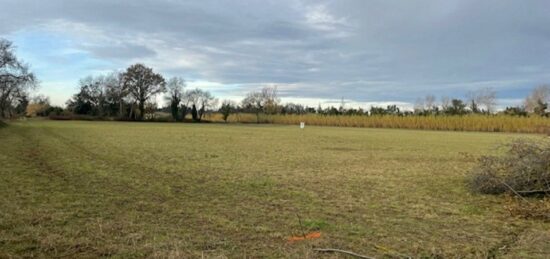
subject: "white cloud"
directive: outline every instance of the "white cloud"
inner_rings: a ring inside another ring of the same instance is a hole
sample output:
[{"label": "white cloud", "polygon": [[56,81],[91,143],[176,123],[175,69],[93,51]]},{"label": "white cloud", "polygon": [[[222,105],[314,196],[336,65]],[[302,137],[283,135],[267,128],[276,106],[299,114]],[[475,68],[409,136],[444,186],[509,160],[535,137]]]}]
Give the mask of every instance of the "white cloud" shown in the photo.
[{"label": "white cloud", "polygon": [[324,30],[335,30],[339,26],[344,26],[349,25],[345,17],[335,18],[329,11],[326,6],[321,4],[322,5],[318,5],[307,7],[305,14],[305,18],[307,23],[311,26],[317,29]]}]

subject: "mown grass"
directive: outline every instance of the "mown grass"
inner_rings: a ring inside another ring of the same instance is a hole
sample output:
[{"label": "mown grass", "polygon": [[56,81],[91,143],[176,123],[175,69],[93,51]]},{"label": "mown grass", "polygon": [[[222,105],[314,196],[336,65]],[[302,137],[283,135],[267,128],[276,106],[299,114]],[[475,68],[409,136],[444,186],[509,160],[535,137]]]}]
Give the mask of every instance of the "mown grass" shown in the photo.
[{"label": "mown grass", "polygon": [[[336,116],[332,116],[312,114],[304,115],[260,115],[260,122],[265,123],[299,125],[300,122],[304,122],[309,125],[324,126],[355,127],[378,128],[412,129],[433,130],[462,131],[499,132],[522,133],[533,133],[550,134],[550,119],[534,115],[527,117],[519,117],[499,115],[476,115],[454,116],[372,116],[356,115],[348,116],[342,115]],[[229,117],[229,122],[252,123],[257,122],[257,117],[253,114],[234,114]],[[212,114],[207,118],[214,121],[222,121],[222,114]]]},{"label": "mown grass", "polygon": [[[476,257],[496,256],[545,258],[550,252],[550,223],[511,217],[505,208],[506,198],[471,194],[466,185],[466,178],[475,158],[490,151],[494,145],[508,141],[520,135],[503,134],[319,127],[311,127],[301,130],[295,126],[59,121],[43,120],[12,123],[0,131],[0,257],[102,257],[241,257],[335,257],[339,255],[313,253],[312,247],[344,249],[379,257],[403,254],[413,256]],[[322,238],[288,244],[287,237],[321,229]]]}]

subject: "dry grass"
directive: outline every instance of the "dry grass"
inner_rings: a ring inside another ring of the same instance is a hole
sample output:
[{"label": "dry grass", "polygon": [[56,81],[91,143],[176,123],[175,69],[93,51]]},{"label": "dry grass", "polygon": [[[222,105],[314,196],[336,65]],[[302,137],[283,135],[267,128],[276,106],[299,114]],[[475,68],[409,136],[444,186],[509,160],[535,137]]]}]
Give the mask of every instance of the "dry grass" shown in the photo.
[{"label": "dry grass", "polygon": [[[550,119],[538,116],[524,117],[472,115],[464,116],[361,116],[357,115],[351,116],[330,116],[311,114],[306,115],[261,115],[261,121],[265,123],[284,124],[288,124],[297,125],[301,122],[306,122],[307,125],[379,128],[413,129],[434,130],[463,131],[502,132],[521,133],[533,133],[550,134]],[[251,123],[256,122],[256,116],[252,114],[234,114],[229,117],[229,122]],[[211,114],[210,119],[214,121],[222,121],[220,114]]]},{"label": "dry grass", "polygon": [[524,200],[517,197],[509,197],[509,205],[506,206],[509,211],[511,216],[521,217],[529,219],[535,219],[550,222],[550,198],[544,198],[539,200],[535,199]]},{"label": "dry grass", "polygon": [[[466,182],[468,171],[474,164],[473,158],[486,153],[495,144],[509,141],[518,135],[503,134],[313,127],[302,130],[295,126],[101,122],[63,121],[29,121],[14,123],[0,131],[0,257],[98,257],[102,256],[129,257],[275,257],[334,257],[338,255],[314,253],[311,248],[337,248],[378,257],[404,254],[413,256],[474,257],[500,256],[519,257],[543,257],[548,254],[548,222],[509,217],[504,197],[470,194]],[[321,238],[288,244],[288,237],[301,234],[303,228],[307,231],[321,230]],[[302,218],[302,227],[296,216]]]}]

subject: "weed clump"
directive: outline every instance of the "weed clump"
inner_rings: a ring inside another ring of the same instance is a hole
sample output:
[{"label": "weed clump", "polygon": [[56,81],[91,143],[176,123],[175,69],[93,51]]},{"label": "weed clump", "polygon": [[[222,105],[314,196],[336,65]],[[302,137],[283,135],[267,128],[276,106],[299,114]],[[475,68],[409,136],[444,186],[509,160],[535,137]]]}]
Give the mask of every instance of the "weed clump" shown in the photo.
[{"label": "weed clump", "polygon": [[478,160],[478,164],[473,170],[473,174],[470,185],[474,192],[486,194],[495,194],[508,193],[521,196],[540,195],[546,195],[550,194],[550,141],[543,139],[518,139],[507,145],[506,144],[507,152],[503,155],[483,156]]}]

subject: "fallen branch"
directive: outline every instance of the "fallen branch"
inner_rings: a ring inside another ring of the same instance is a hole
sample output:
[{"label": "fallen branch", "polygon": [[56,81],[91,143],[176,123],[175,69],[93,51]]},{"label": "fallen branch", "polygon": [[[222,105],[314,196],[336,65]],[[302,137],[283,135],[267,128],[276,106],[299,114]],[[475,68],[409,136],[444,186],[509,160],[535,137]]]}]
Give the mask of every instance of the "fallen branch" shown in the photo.
[{"label": "fallen branch", "polygon": [[368,256],[362,255],[349,251],[337,249],[328,248],[326,249],[317,248],[312,250],[319,252],[334,252],[346,254],[360,258],[370,259],[374,259],[374,257],[370,257]]},{"label": "fallen branch", "polygon": [[529,203],[529,201],[514,189],[509,185],[503,181],[500,181],[502,184],[508,188],[519,197],[525,201],[525,202]]},{"label": "fallen branch", "polygon": [[528,195],[537,194],[546,194],[550,193],[550,189],[546,189],[548,190],[533,190],[521,191],[517,191],[517,193],[522,194]]}]

